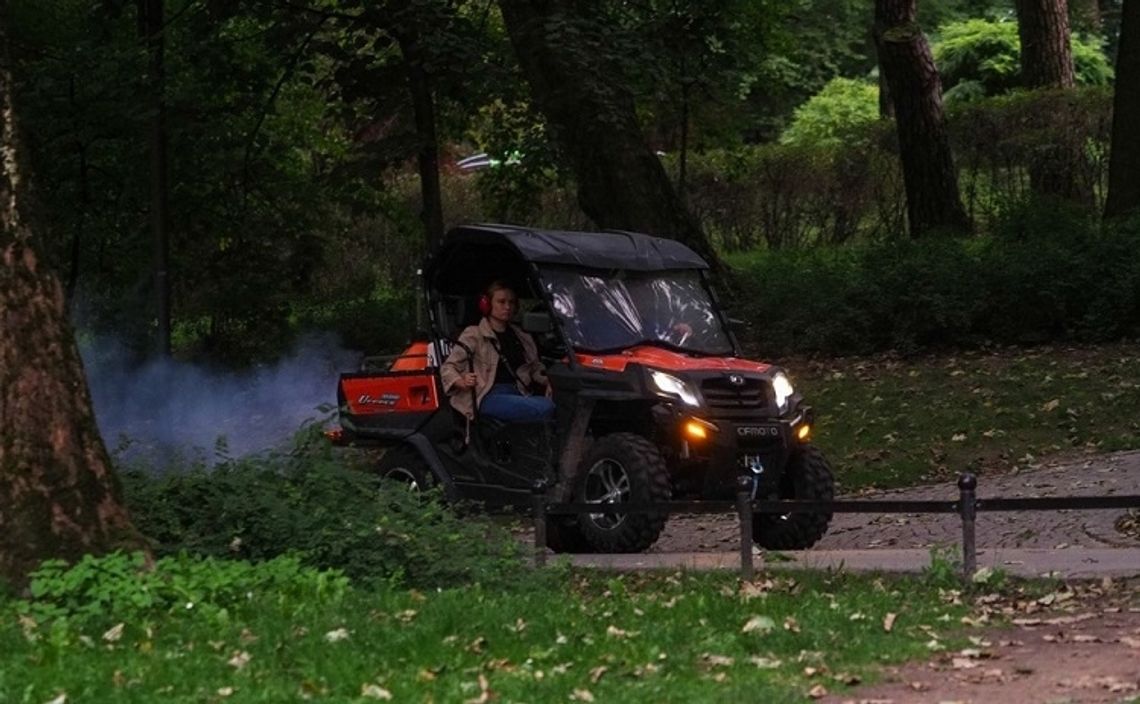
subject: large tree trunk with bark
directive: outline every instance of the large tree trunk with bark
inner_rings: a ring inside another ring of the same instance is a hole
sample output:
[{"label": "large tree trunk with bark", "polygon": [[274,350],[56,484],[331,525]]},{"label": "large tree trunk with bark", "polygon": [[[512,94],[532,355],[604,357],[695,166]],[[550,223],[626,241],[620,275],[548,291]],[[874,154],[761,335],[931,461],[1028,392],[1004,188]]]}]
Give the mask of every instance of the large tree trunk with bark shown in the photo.
[{"label": "large tree trunk with bark", "polygon": [[1066,0],[1016,0],[1020,45],[1020,64],[1023,84],[1031,88],[1073,88],[1075,78],[1070,41],[1070,31]]},{"label": "large tree trunk with bark", "polygon": [[106,451],[96,427],[82,365],[65,312],[63,289],[56,276],[45,268],[29,242],[29,227],[22,219],[24,206],[8,49],[7,2],[0,1],[0,203],[0,430],[0,580],[22,585],[29,572],[46,558],[76,559],[85,554],[108,551],[118,547],[143,548],[144,544],[129,520]]},{"label": "large tree trunk with bark", "polygon": [[1105,211],[1105,217],[1114,218],[1140,211],[1140,141],[1133,130],[1140,121],[1140,0],[1125,0],[1122,9],[1119,50],[1117,58],[1108,193]]},{"label": "large tree trunk with bark", "polygon": [[586,14],[590,4],[564,0],[500,0],[500,6],[510,39],[536,102],[551,127],[562,150],[569,158],[578,181],[578,198],[581,208],[599,227],[639,231],[675,239],[687,244],[717,269],[720,261],[702,231],[677,195],[657,156],[651,151],[637,123],[633,98],[618,76],[618,67],[605,57],[606,43],[598,39],[599,25]]},{"label": "large tree trunk with bark", "polygon": [[[1069,89],[1075,85],[1075,74],[1071,48],[1067,0],[1016,0],[1020,45],[1020,59],[1022,82],[1026,87],[1034,89]],[[1041,144],[1028,165],[1031,191],[1036,195],[1090,204],[1093,194],[1086,188],[1082,188],[1076,174],[1080,172],[1080,163],[1084,158],[1083,148],[1058,134],[1053,143]]]},{"label": "large tree trunk with bark", "polygon": [[941,98],[941,81],[927,41],[916,21],[916,0],[876,0],[874,33],[880,65],[894,109],[898,133],[911,237],[917,237],[934,230],[965,231],[969,229],[969,221],[960,198]]}]

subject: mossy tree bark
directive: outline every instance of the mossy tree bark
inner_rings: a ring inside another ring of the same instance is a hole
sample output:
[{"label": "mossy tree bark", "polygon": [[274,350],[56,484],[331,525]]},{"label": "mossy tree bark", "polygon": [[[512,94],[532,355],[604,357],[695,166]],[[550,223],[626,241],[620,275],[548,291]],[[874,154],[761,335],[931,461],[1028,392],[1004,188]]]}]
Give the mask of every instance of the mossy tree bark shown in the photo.
[{"label": "mossy tree bark", "polygon": [[965,231],[969,229],[969,221],[961,201],[941,97],[941,81],[927,41],[916,21],[916,0],[876,0],[874,32],[880,67],[894,108],[906,195],[910,235],[916,238],[932,231]]},{"label": "mossy tree bark", "polygon": [[1132,130],[1140,121],[1140,32],[1140,0],[1126,0],[1122,7],[1120,41],[1117,59],[1108,191],[1105,214],[1109,219],[1140,212],[1140,141]]},{"label": "mossy tree bark", "polygon": [[589,15],[591,4],[567,0],[499,0],[506,28],[537,106],[545,116],[561,149],[568,157],[576,174],[579,205],[598,227],[639,231],[675,239],[687,244],[718,270],[721,264],[705,235],[679,198],[657,156],[650,149],[637,122],[633,97],[620,79],[618,67],[606,54],[613,49],[601,34],[602,24]]},{"label": "mossy tree bark", "polygon": [[0,451],[0,579],[19,586],[40,561],[49,558],[75,559],[85,554],[108,551],[118,547],[143,548],[144,543],[132,525],[120,499],[120,491],[94,419],[81,361],[65,312],[63,290],[57,277],[43,266],[31,244],[29,227],[22,217],[24,205],[8,48],[7,1],[0,0],[0,207]]}]

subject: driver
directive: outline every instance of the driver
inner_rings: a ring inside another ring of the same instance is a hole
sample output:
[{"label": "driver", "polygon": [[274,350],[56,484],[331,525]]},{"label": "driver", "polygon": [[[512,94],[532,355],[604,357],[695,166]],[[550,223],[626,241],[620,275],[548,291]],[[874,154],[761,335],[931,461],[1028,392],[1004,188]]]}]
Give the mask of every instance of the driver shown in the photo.
[{"label": "driver", "polygon": [[[453,407],[472,421],[476,406],[481,413],[507,421],[538,421],[552,417],[554,410],[552,391],[532,337],[510,321],[518,307],[516,293],[502,281],[495,281],[489,285],[480,301],[480,309],[484,316],[478,324],[466,328],[440,370],[443,387]],[[537,395],[531,392],[536,388],[542,390]]]}]

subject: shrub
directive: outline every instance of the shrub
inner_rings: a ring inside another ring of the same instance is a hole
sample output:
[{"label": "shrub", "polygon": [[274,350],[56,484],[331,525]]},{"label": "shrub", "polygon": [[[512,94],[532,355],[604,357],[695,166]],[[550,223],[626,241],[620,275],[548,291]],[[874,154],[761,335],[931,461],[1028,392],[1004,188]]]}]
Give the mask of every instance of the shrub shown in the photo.
[{"label": "shrub", "polygon": [[63,621],[79,629],[102,628],[125,621],[139,627],[146,620],[170,616],[214,622],[228,620],[235,611],[255,609],[268,604],[297,611],[324,603],[339,601],[347,588],[348,580],[336,571],[321,571],[303,566],[297,559],[282,557],[256,565],[246,562],[181,555],[158,560],[152,568],[147,568],[142,554],[113,553],[102,557],[86,556],[72,567],[59,560],[47,560],[31,576],[29,591],[32,599],[16,604],[19,610],[39,622]]},{"label": "shrub", "polygon": [[134,467],[123,472],[126,499],[137,527],[153,541],[157,554],[168,555],[184,551],[196,555],[233,557],[258,561],[294,554],[308,566],[339,569],[354,579],[387,581],[423,587],[502,580],[517,566],[518,546],[509,536],[484,522],[466,520],[441,503],[380,482],[371,474],[345,466],[322,442],[287,455],[271,455],[227,461],[210,469],[202,465],[156,474]]},{"label": "shrub", "polygon": [[864,136],[866,127],[879,120],[879,91],[877,86],[871,83],[841,77],[832,79],[815,95],[796,109],[791,123],[781,136],[780,143],[793,145],[838,146],[854,136]]},{"label": "shrub", "polygon": [[768,252],[755,257],[741,272],[736,314],[751,323],[746,337],[768,356],[792,353],[861,354],[892,349],[907,352],[940,347],[966,347],[987,342],[1017,344],[1057,341],[1096,342],[1140,335],[1140,227],[1137,222],[1099,232],[1080,211],[1053,209],[1030,218],[1011,218],[998,228],[999,235],[978,240],[942,239],[865,244],[838,251]]}]

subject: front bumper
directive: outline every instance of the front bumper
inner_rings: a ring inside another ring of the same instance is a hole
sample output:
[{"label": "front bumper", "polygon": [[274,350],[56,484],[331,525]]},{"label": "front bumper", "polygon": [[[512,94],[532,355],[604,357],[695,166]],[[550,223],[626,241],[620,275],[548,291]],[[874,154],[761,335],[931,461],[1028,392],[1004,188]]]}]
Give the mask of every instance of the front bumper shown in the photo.
[{"label": "front bumper", "polygon": [[790,458],[807,439],[799,435],[806,426],[808,435],[814,417],[810,407],[800,407],[785,417],[727,420],[712,418],[698,420],[711,426],[703,439],[689,437],[685,427],[693,416],[676,416],[667,432],[678,441],[672,466],[675,494],[711,500],[732,499],[735,495],[738,476],[745,475],[752,479],[754,497],[764,497],[777,494]]}]

